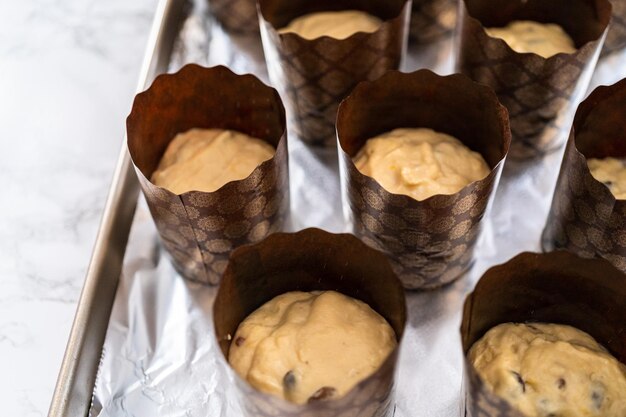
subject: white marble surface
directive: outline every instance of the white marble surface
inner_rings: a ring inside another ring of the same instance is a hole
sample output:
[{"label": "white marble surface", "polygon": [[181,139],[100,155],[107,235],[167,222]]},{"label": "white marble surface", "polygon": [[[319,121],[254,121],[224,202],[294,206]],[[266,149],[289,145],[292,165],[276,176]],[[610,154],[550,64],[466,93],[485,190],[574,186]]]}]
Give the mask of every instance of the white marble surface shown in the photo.
[{"label": "white marble surface", "polygon": [[0,0],[0,181],[2,188],[0,199],[0,396],[2,407],[0,415],[10,417],[46,416],[62,358],[123,134],[125,117],[130,107],[151,22],[157,0]]}]

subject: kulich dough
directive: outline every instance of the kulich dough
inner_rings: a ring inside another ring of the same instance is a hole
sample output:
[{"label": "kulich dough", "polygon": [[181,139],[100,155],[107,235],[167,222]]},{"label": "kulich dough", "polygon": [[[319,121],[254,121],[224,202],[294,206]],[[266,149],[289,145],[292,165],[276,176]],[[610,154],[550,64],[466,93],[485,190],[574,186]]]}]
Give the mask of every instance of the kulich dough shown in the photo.
[{"label": "kulich dough", "polygon": [[382,364],[397,344],[395,333],[385,319],[363,302],[333,291],[317,292],[288,292],[271,300],[252,313],[239,325],[229,351],[229,362],[238,374],[256,388],[298,404],[341,397],[362,380],[374,373]]},{"label": "kulich dough", "polygon": [[561,26],[551,23],[540,23],[532,21],[514,21],[505,27],[501,28],[487,28],[486,31],[489,36],[502,39],[515,51],[519,53],[534,53],[545,58],[548,58],[559,53],[565,53],[570,54],[576,51],[574,42]]},{"label": "kulich dough", "polygon": [[597,180],[604,183],[610,190],[616,199],[626,199],[626,168],[624,161],[614,158],[609,157],[602,159],[588,159],[587,163],[593,177]]},{"label": "kulich dough", "polygon": [[538,323],[526,324],[505,323],[497,326],[488,331],[484,337],[474,344],[469,353],[469,359],[487,385],[497,394],[528,417],[626,417],[626,366],[612,356],[588,334],[570,326]]},{"label": "kulich dough", "polygon": [[228,182],[244,179],[250,175],[259,164],[273,157],[275,150],[271,145],[259,139],[235,131],[216,129],[192,129],[186,132],[178,134],[168,146],[156,170],[153,174],[151,180],[155,185],[165,188],[176,194],[180,194],[190,191],[214,192]]},{"label": "kulich dough", "polygon": [[337,39],[345,39],[358,32],[372,33],[378,30],[382,23],[380,19],[363,11],[353,10],[345,10],[347,11],[321,12],[308,14],[297,18],[292,21],[285,27],[279,30],[279,33],[295,33],[305,39],[311,40],[323,36],[327,36]]},{"label": "kulich dough", "polygon": [[368,140],[355,157],[354,162],[357,168],[362,174],[372,177],[391,193],[407,195],[421,201],[436,194],[454,194],[470,183],[485,178],[490,172],[490,168],[480,154],[469,149],[454,137],[425,128],[400,128]]}]

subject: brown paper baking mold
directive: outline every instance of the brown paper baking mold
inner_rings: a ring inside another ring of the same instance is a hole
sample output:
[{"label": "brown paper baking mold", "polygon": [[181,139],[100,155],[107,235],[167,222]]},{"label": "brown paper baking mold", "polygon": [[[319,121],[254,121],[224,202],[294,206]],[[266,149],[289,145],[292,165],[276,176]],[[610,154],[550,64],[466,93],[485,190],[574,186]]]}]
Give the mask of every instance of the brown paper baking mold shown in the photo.
[{"label": "brown paper baking mold", "polygon": [[[611,6],[608,0],[508,0],[505,7],[497,0],[461,0],[457,31],[456,71],[493,88],[500,100],[508,108],[513,139],[509,156],[514,159],[526,159],[538,157],[560,148],[566,140],[566,132],[578,102],[587,89],[601,49],[611,14]],[[571,54],[558,54],[547,59],[531,53],[524,54],[513,51],[503,40],[489,37],[483,28],[504,26],[512,20],[532,20],[540,22],[557,22],[574,40],[578,51]]]},{"label": "brown paper baking mold", "polygon": [[[307,229],[293,234],[278,233],[270,236],[259,244],[242,247],[234,251],[224,274],[214,305],[214,322],[216,335],[222,354],[219,360],[226,362],[231,341],[239,324],[251,313],[266,302],[279,295],[291,291],[334,290],[365,302],[387,320],[394,330],[400,347],[406,321],[406,308],[404,290],[383,254],[368,247],[352,235],[344,234],[333,234],[317,229]],[[362,381],[342,398],[325,401],[312,402],[306,405],[297,405],[257,390],[234,374],[236,384],[246,416],[265,417],[376,417],[391,416],[393,412],[393,394],[394,376],[399,350],[398,346],[374,374]]]},{"label": "brown paper baking mold", "polygon": [[612,19],[609,28],[602,53],[603,56],[609,55],[616,52],[623,51],[626,47],[626,0],[610,0],[613,7]]},{"label": "brown paper baking mold", "polygon": [[[335,122],[338,105],[360,81],[376,79],[389,70],[399,69],[406,50],[410,9],[410,1],[400,0],[373,1],[369,0],[324,0],[313,2],[305,0],[259,0],[259,9],[261,32],[269,74],[273,85],[278,89],[286,103],[290,129],[304,142],[314,146],[335,147]],[[325,36],[314,40],[307,40],[294,33],[280,34],[276,30],[285,26],[296,17],[313,12],[350,9],[363,10],[383,20],[381,27],[374,33],[357,33],[344,40],[333,39]]]},{"label": "brown paper baking mold", "polygon": [[626,364],[626,276],[603,259],[584,259],[563,250],[544,254],[526,253],[518,255],[506,263],[489,269],[479,281],[474,290],[465,300],[461,330],[463,351],[465,355],[464,365],[465,417],[525,417],[503,399],[491,392],[478,375],[474,367],[467,359],[467,354],[472,345],[490,329],[501,323],[514,322],[544,322],[570,325],[590,334],[619,360]]},{"label": "brown paper baking mold", "polygon": [[209,8],[210,12],[227,32],[239,34],[254,35],[258,36],[259,32],[259,24],[258,22],[256,0],[208,0]]},{"label": "brown paper baking mold", "polygon": [[[510,143],[511,137],[506,110],[490,89],[473,82],[462,74],[440,77],[427,69],[408,74],[392,71],[375,81],[361,83],[340,106],[337,121],[337,130],[344,209],[353,226],[353,232],[369,245],[386,253],[405,287],[411,289],[424,289],[437,288],[458,278],[471,266],[474,248],[479,235],[480,224],[497,184]],[[433,196],[423,201],[386,191],[377,181],[359,172],[352,159],[368,139],[398,127],[425,127],[454,136],[471,149],[480,153],[492,170],[486,178],[468,185],[456,194]]]},{"label": "brown paper baking mold", "polygon": [[[136,96],[127,124],[128,147],[144,194],[165,248],[170,254],[177,271],[187,279],[210,284],[217,284],[232,249],[243,244],[257,242],[272,232],[285,229],[289,210],[288,158],[284,108],[277,92],[251,75],[236,75],[225,67],[204,68],[193,64],[183,67],[178,73],[158,76],[148,90]],[[151,183],[150,179],[168,145],[176,135],[192,128],[219,128],[236,130],[264,140],[277,149],[274,157],[260,165],[245,179],[228,183],[214,192],[188,192],[178,195]]]},{"label": "brown paper baking mold", "polygon": [[595,179],[591,174],[587,164],[587,158],[603,158],[607,157],[626,158],[626,132],[624,128],[624,114],[626,114],[626,79],[608,87],[599,87],[579,106],[566,148],[551,207],[543,234],[542,242],[545,250],[564,249],[574,252],[583,257],[602,257],[607,259],[622,271],[626,271],[626,200],[618,200],[603,183]]},{"label": "brown paper baking mold", "polygon": [[413,45],[426,45],[430,43],[435,42],[452,34],[455,27],[458,4],[458,0],[413,0],[412,6],[409,35],[409,42]]}]

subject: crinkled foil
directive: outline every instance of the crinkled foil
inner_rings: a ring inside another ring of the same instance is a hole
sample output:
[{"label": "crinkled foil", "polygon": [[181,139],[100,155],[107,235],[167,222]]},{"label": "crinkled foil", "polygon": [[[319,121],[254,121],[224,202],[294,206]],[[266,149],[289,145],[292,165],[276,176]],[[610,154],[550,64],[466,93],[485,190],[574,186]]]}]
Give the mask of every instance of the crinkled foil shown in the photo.
[{"label": "crinkled foil", "polygon": [[[188,282],[177,275],[164,251],[159,248],[157,233],[145,203],[141,197],[128,246],[124,266],[105,342],[90,415],[94,417],[236,417],[241,415],[226,372],[218,366],[218,348],[213,344],[211,308],[216,289]],[[490,266],[505,261],[523,250],[539,251],[541,230],[544,226],[560,164],[561,152],[556,152],[541,160],[539,164],[523,164],[524,176],[508,175],[508,171],[517,172],[521,168],[508,160],[493,205],[486,216],[482,235],[476,250],[476,262],[465,278],[437,291],[408,293],[408,321],[398,366],[395,417],[457,417],[461,415],[461,393],[463,358],[459,333],[463,300],[481,274]],[[290,177],[292,208],[298,228],[313,226],[336,232],[347,231],[347,225],[342,216],[336,153],[328,150],[310,150],[290,135]],[[174,52],[171,70],[176,70],[188,61],[206,65],[227,64],[237,73],[253,72],[267,82],[264,68],[255,59],[254,38],[245,37],[229,38],[218,28],[208,28],[202,10],[196,10],[186,21]],[[431,62],[431,68],[443,62]]]}]

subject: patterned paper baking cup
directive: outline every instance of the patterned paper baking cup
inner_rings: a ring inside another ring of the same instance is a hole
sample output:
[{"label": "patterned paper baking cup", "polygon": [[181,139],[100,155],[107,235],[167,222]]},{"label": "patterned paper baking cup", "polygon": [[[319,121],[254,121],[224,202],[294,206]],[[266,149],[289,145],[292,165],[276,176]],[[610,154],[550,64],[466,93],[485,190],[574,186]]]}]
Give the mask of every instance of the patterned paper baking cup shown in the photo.
[{"label": "patterned paper baking cup", "polygon": [[257,35],[259,34],[259,26],[256,5],[256,0],[208,0],[210,12],[226,31],[231,33]]},{"label": "patterned paper baking cup", "polygon": [[[272,232],[285,229],[288,220],[289,204],[288,158],[284,108],[277,92],[251,75],[236,75],[225,67],[204,68],[194,64],[183,67],[178,73],[158,76],[148,90],[136,96],[127,124],[128,147],[144,194],[160,235],[163,246],[167,249],[178,272],[187,279],[210,284],[217,284],[232,249],[247,243],[257,242]],[[276,148],[275,156],[261,164],[245,179],[230,182],[214,192],[191,191],[178,195],[151,183],[150,179],[168,145],[176,135],[192,128],[217,128],[234,130],[262,139]]]},{"label": "patterned paper baking cup", "polygon": [[612,18],[602,52],[603,57],[626,49],[626,0],[610,0],[613,8]]},{"label": "patterned paper baking cup", "polygon": [[604,257],[622,271],[626,271],[626,200],[617,200],[607,186],[593,177],[587,164],[587,158],[626,158],[626,132],[624,128],[624,114],[626,114],[626,79],[608,87],[599,87],[579,106],[566,148],[552,204],[543,234],[542,242],[545,250],[564,249],[574,252],[583,257]]},{"label": "patterned paper baking cup", "polygon": [[[377,2],[358,0],[324,0],[312,2],[307,0],[259,0],[259,11],[262,40],[271,83],[278,89],[286,104],[290,130],[306,143],[314,146],[335,147],[335,122],[338,105],[360,81],[376,79],[389,70],[399,69],[406,50],[410,9],[410,0],[389,0]],[[279,34],[276,29],[284,27],[294,18],[314,12],[344,10],[349,9],[363,10],[383,20],[381,27],[373,33],[357,33],[346,39],[338,40],[326,36],[312,40],[307,40],[294,33]]]},{"label": "patterned paper baking cup", "polygon": [[[457,27],[456,69],[474,80],[492,87],[509,112],[513,140],[509,157],[516,159],[527,159],[539,157],[560,148],[565,141],[574,110],[586,91],[595,67],[611,15],[611,6],[608,0],[508,0],[505,7],[497,0],[461,0],[459,21]],[[518,53],[512,50],[505,41],[488,36],[484,28],[504,26],[513,20],[532,20],[540,22],[554,22],[562,26],[575,42],[577,52],[570,54],[561,53],[547,59],[533,53]]]},{"label": "patterned paper baking cup", "polygon": [[462,344],[465,357],[464,391],[465,417],[525,417],[522,413],[513,408],[506,400],[493,393],[485,384],[467,357],[470,348],[489,330],[499,324],[511,322],[544,322],[570,325],[588,333],[613,354],[620,361],[626,363],[626,280],[626,276],[603,259],[584,259],[563,250],[545,254],[523,253],[503,264],[489,269],[479,281],[475,289],[465,300],[461,330]]},{"label": "patterned paper baking cup", "polygon": [[[474,248],[479,235],[481,221],[498,182],[511,139],[506,109],[500,104],[491,89],[473,82],[462,74],[440,77],[427,69],[408,74],[393,71],[373,82],[362,82],[340,106],[337,121],[337,130],[344,209],[352,224],[354,233],[369,245],[386,253],[405,287],[411,289],[427,289],[439,287],[460,277],[472,264]],[[390,193],[371,177],[361,174],[354,164],[352,159],[368,139],[399,127],[422,127],[449,134],[457,138],[471,149],[480,153],[492,170],[486,178],[468,185],[456,194],[433,196],[423,201],[418,201],[408,196]]]},{"label": "patterned paper baking cup", "polygon": [[219,358],[230,372],[235,373],[226,362],[230,344],[238,326],[246,317],[264,303],[281,294],[292,291],[334,290],[365,302],[387,320],[396,333],[398,346],[375,373],[362,381],[341,398],[298,405],[257,390],[237,375],[233,375],[245,414],[249,417],[293,417],[297,416],[316,417],[391,417],[394,408],[393,391],[395,369],[406,321],[406,307],[404,291],[383,254],[368,247],[353,236],[346,234],[333,234],[317,229],[307,229],[293,234],[275,233],[258,244],[242,247],[234,251],[224,274],[213,308],[215,332],[222,354]]},{"label": "patterned paper baking cup", "polygon": [[410,24],[409,37],[409,43],[416,45],[426,45],[446,37],[452,34],[455,27],[458,4],[458,0],[413,0]]}]

